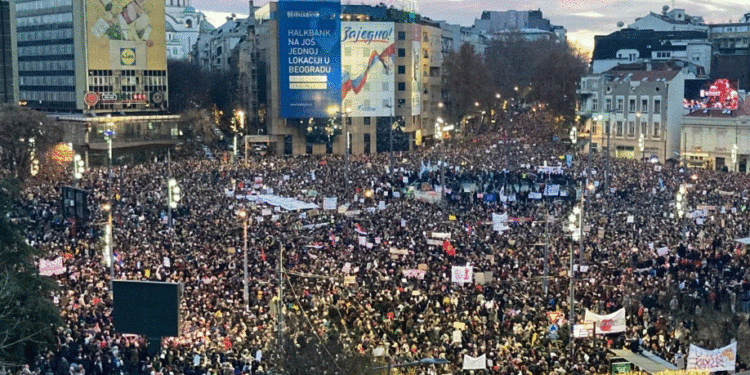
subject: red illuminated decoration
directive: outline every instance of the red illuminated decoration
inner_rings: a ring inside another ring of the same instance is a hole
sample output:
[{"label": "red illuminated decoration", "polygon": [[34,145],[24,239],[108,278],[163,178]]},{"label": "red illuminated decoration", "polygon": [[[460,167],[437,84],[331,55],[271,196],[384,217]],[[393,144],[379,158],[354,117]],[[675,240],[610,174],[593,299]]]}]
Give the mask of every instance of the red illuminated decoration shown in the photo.
[{"label": "red illuminated decoration", "polygon": [[52,148],[50,152],[50,158],[54,161],[60,164],[64,164],[72,162],[74,156],[74,152],[71,148],[67,143],[59,143]]},{"label": "red illuminated decoration", "polygon": [[709,87],[700,90],[700,99],[685,99],[684,104],[684,108],[699,109],[724,109],[737,110],[739,106],[739,96],[735,86],[735,83],[727,79],[719,79],[712,83]]}]

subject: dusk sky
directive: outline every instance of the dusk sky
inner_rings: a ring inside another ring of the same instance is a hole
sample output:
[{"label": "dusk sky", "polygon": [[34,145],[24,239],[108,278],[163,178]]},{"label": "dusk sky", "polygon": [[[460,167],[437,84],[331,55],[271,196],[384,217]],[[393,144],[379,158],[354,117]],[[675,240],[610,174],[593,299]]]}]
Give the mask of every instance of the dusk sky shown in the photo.
[{"label": "dusk sky", "polygon": [[[707,23],[737,22],[745,13],[750,13],[750,0],[677,0],[673,1],[655,0],[430,0],[416,0],[421,14],[434,20],[444,20],[464,26],[471,26],[484,10],[541,10],[545,18],[549,19],[554,25],[560,25],[568,29],[568,39],[586,50],[593,50],[593,35],[605,35],[617,30],[617,22],[622,21],[627,25],[633,22],[635,18],[647,15],[651,12],[661,12],[663,6],[668,5],[672,8],[685,9],[687,14],[693,16],[702,16]],[[227,15],[234,13],[239,17],[246,17],[248,12],[248,2],[241,0],[192,0],[192,6],[205,13],[214,26],[218,26],[224,22]],[[374,4],[383,3],[399,7],[399,0],[358,0],[341,2],[345,4]],[[256,0],[255,5],[260,6],[267,4],[269,0]]]}]

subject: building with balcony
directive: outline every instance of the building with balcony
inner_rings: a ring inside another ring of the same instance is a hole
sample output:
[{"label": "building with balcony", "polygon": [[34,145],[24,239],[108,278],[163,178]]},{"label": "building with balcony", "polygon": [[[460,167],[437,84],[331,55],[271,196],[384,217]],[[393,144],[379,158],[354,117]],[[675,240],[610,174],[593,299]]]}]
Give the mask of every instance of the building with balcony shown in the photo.
[{"label": "building with balcony", "polygon": [[593,74],[582,77],[578,93],[581,99],[578,113],[585,121],[584,132],[591,135],[590,147],[598,151],[608,152],[615,157],[632,158],[655,157],[662,161],[679,157],[680,146],[680,128],[683,111],[683,101],[685,80],[695,78],[694,74],[687,69],[669,63],[653,64],[641,64],[623,65],[600,74]]}]

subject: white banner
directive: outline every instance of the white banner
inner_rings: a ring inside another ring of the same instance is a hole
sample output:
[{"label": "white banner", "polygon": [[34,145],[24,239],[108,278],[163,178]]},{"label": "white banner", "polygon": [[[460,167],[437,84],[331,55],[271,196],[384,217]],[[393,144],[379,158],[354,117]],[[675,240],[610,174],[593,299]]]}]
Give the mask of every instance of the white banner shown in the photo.
[{"label": "white banner", "polygon": [[452,266],[451,278],[452,282],[461,283],[461,284],[466,283],[471,283],[473,280],[473,266]]},{"label": "white banner", "polygon": [[465,354],[464,357],[462,370],[483,370],[487,368],[487,364],[486,353],[478,357],[472,357]]},{"label": "white banner", "polygon": [[337,197],[324,197],[323,204],[323,209],[326,210],[336,210],[337,208]]},{"label": "white banner", "polygon": [[431,232],[431,237],[435,238],[444,239],[451,239],[451,233],[449,232],[444,232],[446,233],[440,232]]},{"label": "white banner", "polygon": [[558,196],[560,191],[560,185],[558,184],[550,184],[545,186],[545,188],[544,195],[549,196]]},{"label": "white banner", "polygon": [[597,334],[608,334],[622,332],[626,331],[626,317],[624,308],[623,308],[609,315],[598,315],[586,309],[584,321],[586,323],[594,323]]},{"label": "white banner", "polygon": [[586,323],[582,324],[578,324],[574,325],[574,338],[588,338],[594,336],[594,327],[593,323]]},{"label": "white banner", "polygon": [[54,260],[50,261],[40,259],[39,267],[39,271],[40,275],[45,276],[59,275],[65,273],[66,269],[63,265],[63,257],[59,257]]},{"label": "white banner", "polygon": [[703,370],[711,372],[725,371],[734,372],[735,368],[737,347],[736,341],[727,346],[713,350],[707,350],[691,344],[689,349],[689,353],[687,363],[687,370]]},{"label": "white banner", "polygon": [[425,270],[415,269],[406,269],[402,271],[405,278],[414,278],[422,280],[424,277],[426,272]]}]

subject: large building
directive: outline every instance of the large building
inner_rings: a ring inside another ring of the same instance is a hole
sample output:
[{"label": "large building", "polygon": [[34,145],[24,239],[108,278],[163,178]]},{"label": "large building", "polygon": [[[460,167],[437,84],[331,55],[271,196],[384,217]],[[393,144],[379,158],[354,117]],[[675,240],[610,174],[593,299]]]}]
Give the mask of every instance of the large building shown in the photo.
[{"label": "large building", "polygon": [[643,30],[666,31],[707,31],[708,27],[705,23],[702,17],[687,15],[684,9],[670,9],[665,5],[661,14],[651,12],[646,16],[638,18],[633,23],[628,26],[630,29]]},{"label": "large building", "polygon": [[178,60],[191,59],[193,50],[200,34],[209,33],[215,28],[206,19],[205,15],[191,6],[190,0],[167,0],[165,13],[166,19],[165,27],[167,48],[167,59],[172,60]]},{"label": "large building", "polygon": [[563,27],[552,25],[550,21],[544,18],[541,10],[530,10],[526,11],[510,10],[505,11],[483,11],[480,19],[475,20],[473,28],[480,31],[486,35],[497,38],[507,38],[516,35],[520,35],[529,40],[558,40],[562,42],[566,41],[566,31]]},{"label": "large building", "polygon": [[750,91],[750,13],[746,13],[738,23],[711,24],[709,30],[709,39],[713,48],[712,65],[712,77],[717,78],[727,78],[739,82],[739,89]]},{"label": "large building", "polygon": [[592,60],[592,72],[596,74],[609,70],[621,64],[628,64],[651,61],[655,62],[671,60],[680,60],[690,64],[694,64],[703,68],[695,72],[697,75],[710,74],[711,64],[711,45],[708,40],[708,33],[704,31],[662,31],[631,29],[623,29],[608,35],[595,36],[595,45]]},{"label": "large building", "polygon": [[[680,147],[680,126],[682,121],[685,80],[694,79],[695,75],[686,68],[682,68],[673,63],[644,63],[619,66],[602,74],[595,74],[582,77],[578,93],[581,99],[579,114],[586,121],[585,132],[591,135],[590,147],[608,152],[615,157],[631,158],[654,157],[661,161],[678,158]],[[643,151],[639,150],[643,144]]]},{"label": "large building", "polygon": [[690,167],[695,167],[721,170],[725,168],[730,171],[745,173],[750,172],[748,161],[750,161],[750,109],[747,102],[743,101],[744,105],[736,110],[722,109],[701,109],[692,111],[683,117],[681,129],[681,143],[680,158],[682,162]]},{"label": "large building", "polygon": [[176,136],[175,116],[164,115],[168,96],[166,63],[165,8],[163,0],[137,0],[116,2],[93,0],[16,0],[20,102],[29,107],[57,115],[67,126],[69,141],[79,144],[94,144],[104,142],[102,129],[109,128],[115,132],[117,142],[161,139]]},{"label": "large building", "polygon": [[9,1],[4,1],[0,0],[0,97],[0,104],[16,104],[18,101],[18,77],[16,49],[15,9]]},{"label": "large building", "polygon": [[[441,116],[442,32],[438,24],[424,19],[415,14],[381,6],[351,6],[328,2],[287,3],[270,3],[255,14],[258,19],[258,49],[265,80],[260,88],[264,99],[263,135],[250,137],[250,142],[267,142],[277,154],[308,154],[343,153],[348,142],[352,154],[367,154],[386,150],[391,123],[399,123],[397,150],[420,146],[424,138],[432,137],[436,124]],[[314,30],[308,22],[315,22]],[[298,10],[294,4],[303,4]]]}]

